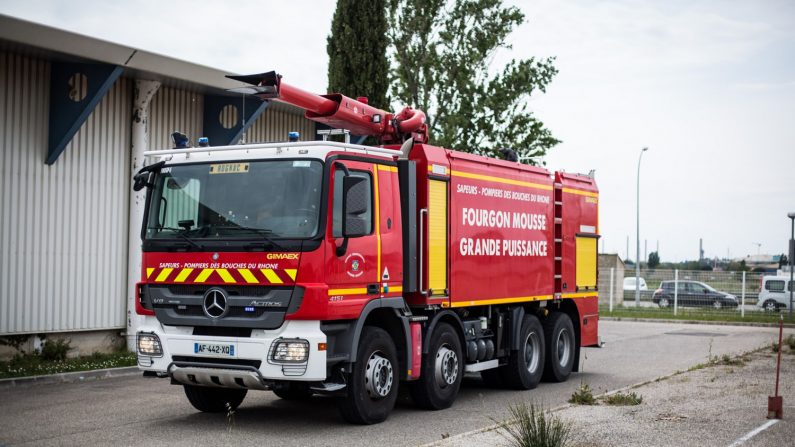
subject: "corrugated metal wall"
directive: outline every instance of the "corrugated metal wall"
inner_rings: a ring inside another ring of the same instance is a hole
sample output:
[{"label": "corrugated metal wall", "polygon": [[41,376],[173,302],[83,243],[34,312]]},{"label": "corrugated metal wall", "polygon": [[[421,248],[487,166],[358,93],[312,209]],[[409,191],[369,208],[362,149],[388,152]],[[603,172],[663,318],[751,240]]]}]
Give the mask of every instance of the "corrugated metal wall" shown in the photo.
[{"label": "corrugated metal wall", "polygon": [[[46,166],[50,81],[50,62],[0,50],[0,334],[60,332],[123,328],[126,324],[126,281],[129,181],[129,158],[133,79],[120,78],[78,132],[54,165]],[[203,98],[201,94],[162,86],[150,104],[150,149],[172,147],[170,133],[179,129],[194,140],[201,135]],[[271,105],[248,131],[247,142],[285,141],[290,130],[301,131],[302,140],[314,140],[315,124],[283,105]]]},{"label": "corrugated metal wall", "polygon": [[149,124],[150,149],[165,149],[173,147],[171,135],[174,131],[179,131],[188,136],[193,144],[197,144],[198,137],[202,135],[203,115],[203,95],[187,91],[161,86],[150,103]]},{"label": "corrugated metal wall", "polygon": [[302,113],[298,113],[288,110],[280,104],[271,104],[249,129],[246,135],[246,143],[252,143],[282,141],[286,141],[288,136],[287,133],[291,131],[296,131],[300,132],[302,141],[309,141],[315,139],[315,123],[304,118]]},{"label": "corrugated metal wall", "polygon": [[129,149],[130,131],[131,87],[129,79],[120,78],[82,127],[53,166],[44,164],[47,148],[50,66],[47,62],[0,51],[0,174],[0,308],[0,334],[104,329],[125,327],[126,251]]}]

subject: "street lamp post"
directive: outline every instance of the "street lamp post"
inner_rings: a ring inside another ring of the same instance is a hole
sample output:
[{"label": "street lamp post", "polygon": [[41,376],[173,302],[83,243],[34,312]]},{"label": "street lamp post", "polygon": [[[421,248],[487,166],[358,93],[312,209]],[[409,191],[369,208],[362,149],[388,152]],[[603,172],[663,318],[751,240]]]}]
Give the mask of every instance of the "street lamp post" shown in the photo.
[{"label": "street lamp post", "polygon": [[792,320],[793,314],[793,295],[795,288],[795,282],[793,282],[793,276],[795,272],[793,272],[795,264],[795,241],[795,212],[791,212],[787,214],[792,223],[791,238],[789,242],[789,250],[788,257],[790,274],[789,289],[790,293],[789,312],[789,319]]},{"label": "street lamp post", "polygon": [[648,146],[641,149],[638,162],[636,197],[637,201],[636,214],[636,263],[635,300],[636,307],[640,307],[640,289],[639,285],[640,271],[640,246],[639,223],[639,196],[640,174],[640,167],[643,153],[648,150]]}]

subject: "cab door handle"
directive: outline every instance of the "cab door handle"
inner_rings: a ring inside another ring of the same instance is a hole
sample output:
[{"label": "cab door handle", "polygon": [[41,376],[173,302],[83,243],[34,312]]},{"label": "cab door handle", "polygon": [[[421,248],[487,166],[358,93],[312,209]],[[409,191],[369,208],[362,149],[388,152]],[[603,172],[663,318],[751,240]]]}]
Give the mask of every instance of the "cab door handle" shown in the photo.
[{"label": "cab door handle", "polygon": [[368,284],[367,287],[367,293],[370,294],[378,294],[380,290],[380,288],[379,284]]}]

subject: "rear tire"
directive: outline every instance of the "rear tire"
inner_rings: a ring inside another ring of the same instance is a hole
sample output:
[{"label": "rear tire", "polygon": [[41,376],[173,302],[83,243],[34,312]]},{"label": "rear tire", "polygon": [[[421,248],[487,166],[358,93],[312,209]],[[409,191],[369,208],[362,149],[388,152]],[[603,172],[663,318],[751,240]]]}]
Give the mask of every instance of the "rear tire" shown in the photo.
[{"label": "rear tire", "polygon": [[365,326],[360,336],[358,351],[352,373],[347,376],[347,392],[345,397],[339,399],[338,404],[341,415],[346,421],[356,424],[373,424],[385,421],[393,409],[397,399],[400,370],[398,365],[396,348],[393,341],[387,332],[381,328],[370,326]]},{"label": "rear tire", "polygon": [[543,379],[552,382],[563,382],[567,380],[572,370],[576,351],[574,330],[572,322],[570,318],[567,314],[560,312],[551,312],[544,322],[544,332],[546,343],[546,360],[544,370]]},{"label": "rear tire", "polygon": [[227,411],[226,403],[229,403],[232,410],[236,409],[242,402],[247,394],[247,390],[208,387],[189,385],[184,385],[185,394],[193,407],[202,412],[217,413]]},{"label": "rear tire", "polygon": [[298,382],[281,382],[274,385],[273,390],[274,394],[280,398],[286,400],[305,400],[310,398],[313,394],[312,390],[309,388],[309,384]]},{"label": "rear tire", "polygon": [[778,304],[773,300],[768,300],[764,302],[763,307],[765,311],[774,312],[778,312],[779,310]]},{"label": "rear tire", "polygon": [[461,342],[453,327],[446,323],[439,323],[431,335],[428,354],[423,356],[421,375],[419,380],[410,383],[410,393],[415,403],[422,408],[433,410],[438,410],[449,408],[455,401],[463,379],[463,358]]},{"label": "rear tire", "polygon": [[520,390],[527,390],[536,388],[541,379],[545,366],[545,335],[541,323],[535,315],[526,315],[523,320],[520,335],[519,349],[510,353],[508,364],[498,370],[501,375],[502,383],[507,387]]}]

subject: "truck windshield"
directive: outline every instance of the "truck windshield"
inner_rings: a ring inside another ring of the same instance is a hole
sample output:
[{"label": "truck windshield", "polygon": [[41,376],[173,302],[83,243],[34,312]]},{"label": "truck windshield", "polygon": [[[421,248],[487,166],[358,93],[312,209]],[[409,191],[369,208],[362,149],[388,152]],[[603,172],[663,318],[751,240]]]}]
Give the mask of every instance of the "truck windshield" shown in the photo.
[{"label": "truck windshield", "polygon": [[215,240],[220,239],[300,239],[313,237],[318,232],[322,172],[322,163],[311,160],[280,160],[167,166],[162,169],[156,180],[149,205],[145,234],[147,239]]}]

